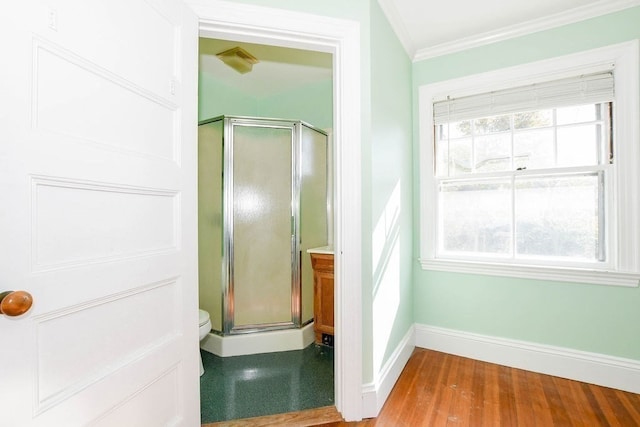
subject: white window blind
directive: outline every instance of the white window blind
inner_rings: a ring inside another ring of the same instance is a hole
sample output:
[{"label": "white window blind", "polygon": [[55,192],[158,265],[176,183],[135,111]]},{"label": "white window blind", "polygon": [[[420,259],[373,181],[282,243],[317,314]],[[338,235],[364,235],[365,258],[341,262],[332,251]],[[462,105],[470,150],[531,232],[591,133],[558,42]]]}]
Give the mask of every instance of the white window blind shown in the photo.
[{"label": "white window blind", "polygon": [[501,90],[433,102],[434,125],[463,120],[509,113],[529,111],[557,107],[612,101],[614,97],[614,78],[611,71],[596,74],[584,75]]}]

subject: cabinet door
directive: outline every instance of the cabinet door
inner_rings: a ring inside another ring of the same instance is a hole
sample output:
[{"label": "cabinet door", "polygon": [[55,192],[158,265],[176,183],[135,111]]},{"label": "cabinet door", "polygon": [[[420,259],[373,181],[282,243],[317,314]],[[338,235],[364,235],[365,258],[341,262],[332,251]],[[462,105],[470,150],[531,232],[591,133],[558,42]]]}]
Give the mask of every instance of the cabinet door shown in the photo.
[{"label": "cabinet door", "polygon": [[333,272],[317,271],[315,274],[316,281],[315,298],[315,321],[317,334],[321,340],[322,333],[334,335],[334,277]]}]

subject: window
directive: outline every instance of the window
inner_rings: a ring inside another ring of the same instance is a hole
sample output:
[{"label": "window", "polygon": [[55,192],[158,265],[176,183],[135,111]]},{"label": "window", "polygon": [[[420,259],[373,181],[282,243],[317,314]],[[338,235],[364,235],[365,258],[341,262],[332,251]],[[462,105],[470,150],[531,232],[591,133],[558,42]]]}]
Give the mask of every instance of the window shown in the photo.
[{"label": "window", "polygon": [[581,282],[637,286],[640,275],[639,178],[638,91],[637,42],[542,62],[425,86],[420,89],[421,140],[421,265],[426,269],[467,272]]},{"label": "window", "polygon": [[[605,203],[613,160],[611,145],[611,101],[528,111],[447,122],[446,115],[435,124],[435,183],[438,195],[438,209],[437,254],[444,258],[467,257],[481,259],[502,258],[526,263],[532,260],[548,262],[603,263],[608,262]],[[612,90],[606,97],[613,98]]]}]

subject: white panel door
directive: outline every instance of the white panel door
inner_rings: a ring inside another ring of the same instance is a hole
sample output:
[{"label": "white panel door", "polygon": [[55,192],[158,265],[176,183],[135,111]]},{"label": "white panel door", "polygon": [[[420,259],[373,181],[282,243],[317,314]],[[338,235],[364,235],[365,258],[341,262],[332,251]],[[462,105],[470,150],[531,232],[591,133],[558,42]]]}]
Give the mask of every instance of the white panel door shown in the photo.
[{"label": "white panel door", "polygon": [[0,291],[25,290],[34,297],[32,309],[19,317],[0,316],[0,426],[154,426],[199,424],[197,277],[197,168],[196,163],[197,17],[178,0],[12,0],[3,5],[0,21],[2,48],[0,116]]}]

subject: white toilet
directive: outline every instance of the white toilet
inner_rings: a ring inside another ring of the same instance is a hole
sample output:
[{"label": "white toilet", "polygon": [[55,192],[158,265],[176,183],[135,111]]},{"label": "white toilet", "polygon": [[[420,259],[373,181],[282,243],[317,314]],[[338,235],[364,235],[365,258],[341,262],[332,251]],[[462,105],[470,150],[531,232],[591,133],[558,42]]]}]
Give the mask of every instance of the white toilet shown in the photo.
[{"label": "white toilet", "polygon": [[[210,317],[208,312],[201,309],[199,311],[199,340],[202,341],[207,335],[211,330],[211,324]],[[202,361],[202,357],[200,355],[200,375],[202,376],[204,373],[204,369]]]}]

